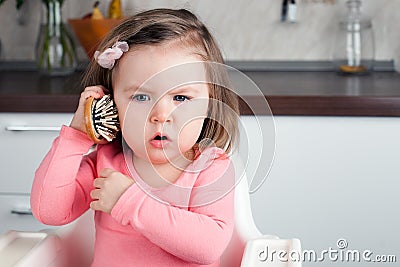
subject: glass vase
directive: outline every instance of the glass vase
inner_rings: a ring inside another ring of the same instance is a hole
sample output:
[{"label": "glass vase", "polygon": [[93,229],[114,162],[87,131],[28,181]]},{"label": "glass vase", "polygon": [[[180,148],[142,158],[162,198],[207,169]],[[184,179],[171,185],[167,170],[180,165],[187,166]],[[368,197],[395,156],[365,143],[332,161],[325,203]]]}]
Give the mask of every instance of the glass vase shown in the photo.
[{"label": "glass vase", "polygon": [[339,22],[334,45],[333,61],[336,68],[340,73],[351,74],[364,74],[368,73],[373,69],[374,57],[374,39],[372,21],[361,13],[361,0],[346,0],[347,11],[347,15],[343,18]]},{"label": "glass vase", "polygon": [[39,71],[44,74],[49,75],[68,75],[75,71],[77,63],[76,51],[74,42],[71,36],[62,20],[62,15],[61,8],[63,0],[42,0],[42,20],[36,45],[35,54],[36,59]]}]

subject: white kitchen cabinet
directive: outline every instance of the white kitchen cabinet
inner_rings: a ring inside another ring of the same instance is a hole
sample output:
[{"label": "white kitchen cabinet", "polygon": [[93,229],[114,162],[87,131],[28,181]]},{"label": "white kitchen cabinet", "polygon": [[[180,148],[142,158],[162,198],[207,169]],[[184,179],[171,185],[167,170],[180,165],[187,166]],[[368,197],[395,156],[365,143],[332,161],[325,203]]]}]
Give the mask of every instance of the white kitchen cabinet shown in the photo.
[{"label": "white kitchen cabinet", "polygon": [[69,125],[73,115],[68,113],[0,113],[0,145],[1,149],[0,158],[1,165],[0,182],[0,233],[10,229],[21,230],[38,230],[47,227],[35,221],[32,215],[29,214],[29,196],[34,176],[34,172],[49,149],[55,137],[58,135],[60,127],[64,124]]},{"label": "white kitchen cabinet", "polygon": [[[343,117],[275,116],[276,142],[275,158],[268,176],[258,191],[250,195],[255,222],[263,233],[277,235],[282,238],[296,237],[301,240],[303,249],[316,252],[317,257],[330,248],[343,253],[350,253],[354,250],[362,253],[367,250],[372,251],[371,259],[379,255],[397,255],[397,263],[400,259],[399,248],[400,232],[398,228],[400,224],[399,206],[400,202],[400,117]],[[306,261],[302,266],[377,266],[376,263],[367,262],[361,257],[359,261],[333,260],[326,255],[323,261]],[[256,132],[254,116],[242,117],[244,124],[249,126],[248,133]],[[340,250],[337,243],[340,239],[347,241],[347,247]],[[261,143],[250,143],[250,153],[259,147]]]},{"label": "white kitchen cabinet", "polygon": [[0,196],[0,234],[12,229],[22,231],[28,231],[45,229],[50,227],[39,222],[34,218],[30,210],[30,198],[29,194],[20,195],[14,194],[6,194],[2,193]]}]

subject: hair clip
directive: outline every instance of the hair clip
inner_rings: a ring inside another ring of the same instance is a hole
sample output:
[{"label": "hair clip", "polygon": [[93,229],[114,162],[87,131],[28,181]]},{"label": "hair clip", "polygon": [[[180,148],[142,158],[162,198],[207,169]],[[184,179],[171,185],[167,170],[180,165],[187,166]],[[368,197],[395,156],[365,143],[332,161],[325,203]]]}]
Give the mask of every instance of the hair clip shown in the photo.
[{"label": "hair clip", "polygon": [[110,70],[112,69],[115,63],[115,60],[119,59],[122,55],[123,53],[128,51],[129,47],[128,43],[124,41],[122,42],[117,41],[111,48],[107,48],[106,50],[101,53],[99,52],[101,51],[96,51],[94,55],[94,58],[101,67],[106,68]]}]

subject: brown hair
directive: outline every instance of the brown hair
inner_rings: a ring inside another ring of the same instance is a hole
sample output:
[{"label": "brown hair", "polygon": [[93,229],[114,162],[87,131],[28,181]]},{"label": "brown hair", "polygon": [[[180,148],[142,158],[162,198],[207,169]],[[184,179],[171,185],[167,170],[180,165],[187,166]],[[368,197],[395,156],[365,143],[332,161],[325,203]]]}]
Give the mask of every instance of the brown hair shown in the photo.
[{"label": "brown hair", "polygon": [[[205,62],[209,62],[224,63],[220,50],[211,34],[205,26],[194,14],[187,10],[183,9],[176,10],[172,9],[155,9],[139,13],[126,19],[109,33],[99,45],[98,50],[103,51],[111,46],[117,41],[125,41],[129,44],[130,48],[140,45],[155,45],[178,40],[184,44],[194,48],[196,54],[200,56]],[[207,74],[211,82],[209,96],[211,100],[209,106],[208,115],[204,122],[203,127],[198,142],[202,140],[211,140],[218,147],[225,149],[226,152],[230,152],[238,138],[238,116],[239,112],[237,95],[222,85],[228,84],[229,79],[225,68],[212,68],[207,68]],[[109,89],[112,94],[112,71],[101,67],[92,59],[84,76],[82,84],[85,87],[93,85],[102,85]]]}]

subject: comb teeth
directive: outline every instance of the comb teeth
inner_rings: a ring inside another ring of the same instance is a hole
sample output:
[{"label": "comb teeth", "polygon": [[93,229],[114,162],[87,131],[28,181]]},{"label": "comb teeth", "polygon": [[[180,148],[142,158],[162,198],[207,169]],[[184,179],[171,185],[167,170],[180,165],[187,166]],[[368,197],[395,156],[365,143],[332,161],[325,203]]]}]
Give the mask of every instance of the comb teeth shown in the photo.
[{"label": "comb teeth", "polygon": [[92,108],[92,117],[95,130],[97,138],[101,137],[105,138],[109,142],[113,140],[116,136],[120,128],[118,116],[117,109],[113,100],[112,100],[110,95],[104,95],[101,99],[93,101]]}]

